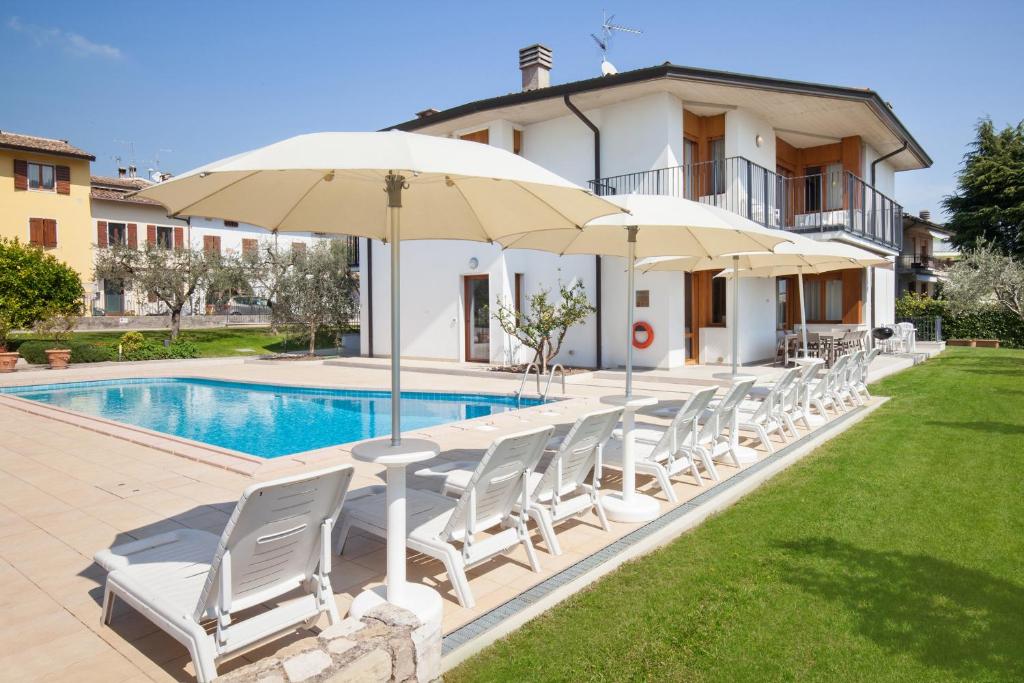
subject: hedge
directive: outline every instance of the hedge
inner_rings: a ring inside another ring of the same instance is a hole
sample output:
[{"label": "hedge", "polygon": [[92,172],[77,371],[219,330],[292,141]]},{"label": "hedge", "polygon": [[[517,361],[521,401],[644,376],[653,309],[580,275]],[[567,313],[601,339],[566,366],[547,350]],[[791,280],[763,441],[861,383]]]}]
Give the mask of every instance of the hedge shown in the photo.
[{"label": "hedge", "polygon": [[1024,320],[1001,306],[989,304],[979,304],[977,309],[969,313],[953,314],[947,310],[947,306],[944,300],[925,297],[912,293],[907,293],[896,300],[895,308],[897,319],[920,317],[942,317],[943,339],[998,339],[1003,346],[1024,348]]},{"label": "hedge", "polygon": [[44,364],[48,362],[45,351],[49,349],[66,348],[71,350],[70,363],[84,363],[110,361],[117,360],[117,351],[116,347],[79,342],[59,342],[51,340],[26,340],[19,344],[17,350],[28,363],[37,364]]}]

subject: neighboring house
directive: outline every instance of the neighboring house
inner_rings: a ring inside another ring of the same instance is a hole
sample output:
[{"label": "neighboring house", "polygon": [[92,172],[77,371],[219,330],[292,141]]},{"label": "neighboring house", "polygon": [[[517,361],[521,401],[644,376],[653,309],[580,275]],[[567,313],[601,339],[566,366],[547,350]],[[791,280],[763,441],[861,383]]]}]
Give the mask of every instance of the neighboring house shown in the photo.
[{"label": "neighboring house", "polygon": [[[95,226],[95,244],[102,247],[117,243],[141,249],[150,243],[165,248],[180,248],[187,246],[223,255],[240,255],[245,251],[259,249],[262,244],[276,242],[280,248],[303,250],[310,247],[319,240],[334,238],[314,233],[275,234],[271,231],[257,226],[225,220],[194,217],[190,220],[169,218],[163,206],[154,201],[128,195],[153,184],[148,180],[134,176],[134,169],[119,169],[119,178],[92,176],[92,215]],[[141,315],[163,313],[164,306],[148,293],[125,290],[121,283],[104,281],[94,284],[92,291],[94,313],[110,315]],[[186,313],[199,314],[206,311],[206,292],[199,292]],[[352,268],[357,271],[359,250],[354,238],[349,239]]]},{"label": "neighboring house", "polygon": [[[494,145],[523,156],[600,194],[636,192],[671,194],[719,206],[773,228],[791,230],[813,238],[839,240],[891,257],[901,252],[902,208],[893,198],[896,172],[929,167],[932,161],[897,118],[889,105],[871,90],[799,82],[678,66],[669,64],[559,85],[550,85],[551,50],[537,45],[519,51],[524,91],[460,105],[443,111],[428,109],[394,128]],[[403,253],[403,353],[409,356],[472,361],[517,362],[529,359],[488,315],[500,299],[525,301],[534,292],[574,280],[582,282],[599,313],[567,336],[560,362],[580,366],[618,366],[626,359],[625,267],[622,259],[551,255],[467,242],[418,242]],[[730,360],[729,329],[736,312],[728,310],[732,283],[708,273],[639,275],[637,319],[654,326],[654,343],[633,355],[638,365],[657,367]],[[893,321],[895,282],[891,270],[847,270],[805,280],[810,327],[865,327]],[[778,328],[790,328],[799,320],[794,280],[761,278],[740,280],[741,363],[773,357]],[[372,241],[363,257],[362,348],[375,355],[389,355],[387,245]]]},{"label": "neighboring house", "polygon": [[903,247],[896,261],[897,296],[910,292],[926,296],[935,296],[937,286],[945,277],[945,270],[959,255],[959,251],[949,242],[952,234],[947,228],[931,221],[930,212],[923,209],[918,216],[903,214]]},{"label": "neighboring house", "polygon": [[[92,176],[90,197],[93,225],[92,242],[102,248],[115,243],[141,249],[149,242],[165,248],[181,248],[185,243],[187,221],[167,217],[165,207],[154,201],[128,195],[153,184],[142,178],[134,177],[127,169],[119,169],[119,177]],[[120,282],[100,281],[94,284],[91,292],[93,313],[111,315],[159,313],[161,305],[146,293],[126,291]]]},{"label": "neighboring house", "polygon": [[0,236],[39,246],[76,270],[80,276],[88,293],[92,287],[92,243],[95,233],[90,228],[90,163],[95,157],[63,140],[0,131]]}]

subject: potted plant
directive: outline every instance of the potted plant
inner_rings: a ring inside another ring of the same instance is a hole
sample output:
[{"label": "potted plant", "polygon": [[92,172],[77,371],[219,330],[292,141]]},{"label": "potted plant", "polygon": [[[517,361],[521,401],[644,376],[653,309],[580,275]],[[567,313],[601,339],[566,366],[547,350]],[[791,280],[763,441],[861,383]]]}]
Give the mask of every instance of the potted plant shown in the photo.
[{"label": "potted plant", "polygon": [[7,342],[12,326],[7,317],[0,313],[0,372],[14,372],[19,355],[17,351],[8,351]]},{"label": "potted plant", "polygon": [[48,336],[57,343],[59,347],[45,350],[50,369],[67,369],[69,364],[72,351],[67,344],[76,325],[80,307],[72,306],[73,307],[55,308],[49,309],[43,319],[36,324],[35,329],[40,336]]}]

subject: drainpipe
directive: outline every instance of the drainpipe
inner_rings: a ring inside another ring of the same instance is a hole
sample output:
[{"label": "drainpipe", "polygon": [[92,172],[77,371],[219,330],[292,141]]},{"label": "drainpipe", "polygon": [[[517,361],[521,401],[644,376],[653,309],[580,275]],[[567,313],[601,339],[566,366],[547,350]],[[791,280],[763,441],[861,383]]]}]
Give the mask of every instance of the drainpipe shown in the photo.
[{"label": "drainpipe", "polygon": [[[870,183],[873,189],[876,184],[876,166],[881,162],[896,155],[901,153],[907,149],[908,143],[904,140],[902,146],[893,151],[874,160],[870,167]],[[869,278],[871,297],[871,308],[870,325],[872,329],[876,326],[875,283],[875,269],[872,265],[869,269]],[[898,278],[894,278],[896,281],[894,287],[898,290]],[[898,294],[897,290],[893,294]]]},{"label": "drainpipe", "polygon": [[[595,296],[596,348],[596,366],[599,370],[602,365],[602,314],[601,310],[602,294],[602,259],[600,255],[595,255],[595,273],[596,277]],[[571,100],[569,94],[564,94],[563,100],[569,110],[593,132],[593,147],[594,180],[599,182],[601,177],[600,150],[600,132],[597,126],[580,111]]]}]

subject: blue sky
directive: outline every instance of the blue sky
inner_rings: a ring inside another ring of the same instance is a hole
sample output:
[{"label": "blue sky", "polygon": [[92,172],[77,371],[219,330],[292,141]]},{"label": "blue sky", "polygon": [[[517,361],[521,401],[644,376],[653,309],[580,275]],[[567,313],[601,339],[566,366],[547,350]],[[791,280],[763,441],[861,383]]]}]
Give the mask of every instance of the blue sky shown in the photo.
[{"label": "blue sky", "polygon": [[414,112],[432,106],[439,109],[519,89],[517,49],[541,41],[554,49],[554,83],[596,76],[600,55],[588,35],[600,25],[602,8],[615,13],[617,22],[643,29],[643,36],[618,36],[609,57],[621,71],[665,62],[874,89],[882,95],[935,161],[933,168],[899,174],[896,197],[911,211],[937,208],[942,195],[953,189],[953,177],[978,118],[989,114],[999,126],[1024,118],[1024,3],[978,0],[968,3],[910,2],[632,2],[378,3],[305,2],[289,7],[280,2],[50,3],[0,2],[0,129],[69,139],[97,156],[93,173],[113,173],[115,156],[135,160],[141,170],[156,165],[175,172],[299,133],[323,130],[372,130],[411,118]]}]

